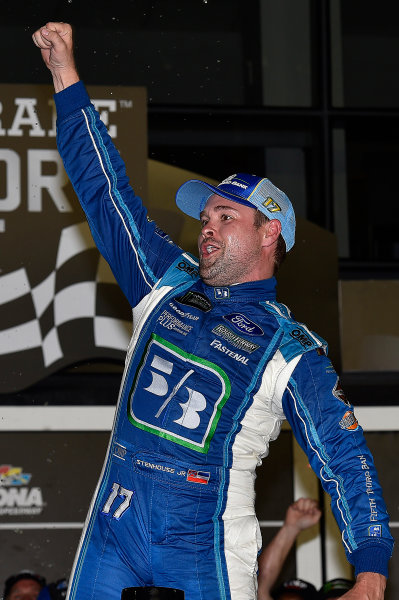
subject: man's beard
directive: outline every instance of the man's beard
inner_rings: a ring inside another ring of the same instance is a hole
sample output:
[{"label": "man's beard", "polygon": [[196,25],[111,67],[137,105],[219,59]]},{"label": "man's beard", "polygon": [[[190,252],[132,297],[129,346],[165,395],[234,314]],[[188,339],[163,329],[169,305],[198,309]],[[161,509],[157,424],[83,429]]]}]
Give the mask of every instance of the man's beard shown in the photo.
[{"label": "man's beard", "polygon": [[204,262],[200,257],[199,272],[200,276],[207,285],[218,286],[231,285],[231,278],[229,270],[226,270],[225,262],[221,260],[217,260],[212,264],[208,266],[204,264]]},{"label": "man's beard", "polygon": [[199,265],[199,274],[205,284],[212,286],[230,286],[246,280],[245,275],[249,268],[253,264],[254,256],[258,253],[255,251],[242,254],[239,259],[233,255],[226,254],[226,249],[223,247],[218,251],[222,253],[216,257],[215,261],[208,266],[202,256],[200,256]]}]

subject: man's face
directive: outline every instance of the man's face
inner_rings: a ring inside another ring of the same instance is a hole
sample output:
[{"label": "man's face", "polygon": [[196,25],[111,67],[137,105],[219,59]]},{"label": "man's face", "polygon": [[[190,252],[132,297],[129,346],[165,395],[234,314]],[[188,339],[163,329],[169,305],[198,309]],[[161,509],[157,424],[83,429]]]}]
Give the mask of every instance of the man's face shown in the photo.
[{"label": "man's face", "polygon": [[21,579],[13,585],[9,594],[7,597],[7,600],[36,600],[37,596],[38,596],[41,589],[41,585],[38,582],[31,579]]},{"label": "man's face", "polygon": [[209,198],[204,209],[201,214],[201,231],[198,240],[200,267],[200,275],[206,284],[213,286],[229,285],[262,279],[264,277],[262,269],[262,248],[263,228],[256,229],[254,223],[255,209],[240,204],[222,197],[215,194]]}]

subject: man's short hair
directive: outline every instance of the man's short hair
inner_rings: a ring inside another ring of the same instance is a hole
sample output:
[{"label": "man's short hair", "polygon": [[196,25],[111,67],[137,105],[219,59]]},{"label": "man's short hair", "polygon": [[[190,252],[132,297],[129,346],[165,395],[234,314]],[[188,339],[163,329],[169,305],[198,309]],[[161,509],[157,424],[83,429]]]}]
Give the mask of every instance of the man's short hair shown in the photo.
[{"label": "man's short hair", "polygon": [[272,596],[275,600],[279,600],[280,597],[290,593],[294,594],[298,596],[304,600],[316,600],[318,597],[316,588],[311,583],[298,578],[283,582],[272,594]]},{"label": "man's short hair", "polygon": [[24,579],[33,580],[40,584],[41,587],[44,587],[46,585],[46,581],[44,577],[33,572],[28,570],[23,570],[18,573],[10,576],[9,576],[5,582],[3,596],[3,600],[6,600],[11,591],[12,587],[19,581]]},{"label": "man's short hair", "polygon": [[319,596],[320,600],[325,600],[335,598],[339,598],[352,588],[355,582],[351,580],[343,578],[335,578],[324,583],[319,592]]}]

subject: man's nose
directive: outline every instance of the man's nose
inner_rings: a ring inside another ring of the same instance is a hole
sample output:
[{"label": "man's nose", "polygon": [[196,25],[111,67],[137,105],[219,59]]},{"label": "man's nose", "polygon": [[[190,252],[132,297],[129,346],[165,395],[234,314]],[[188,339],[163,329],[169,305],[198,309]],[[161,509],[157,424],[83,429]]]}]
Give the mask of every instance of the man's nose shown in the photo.
[{"label": "man's nose", "polygon": [[202,235],[203,233],[204,237],[208,237],[213,236],[214,232],[215,234],[216,228],[215,223],[211,219],[203,226],[202,231]]}]

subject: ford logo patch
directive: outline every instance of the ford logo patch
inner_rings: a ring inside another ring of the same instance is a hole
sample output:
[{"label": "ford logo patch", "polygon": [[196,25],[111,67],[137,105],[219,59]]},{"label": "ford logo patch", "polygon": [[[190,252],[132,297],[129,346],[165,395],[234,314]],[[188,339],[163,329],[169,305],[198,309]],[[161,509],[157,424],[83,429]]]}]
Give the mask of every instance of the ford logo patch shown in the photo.
[{"label": "ford logo patch", "polygon": [[252,321],[240,313],[231,313],[222,317],[227,321],[237,330],[241,333],[254,336],[260,336],[264,334],[263,330],[257,325]]}]

